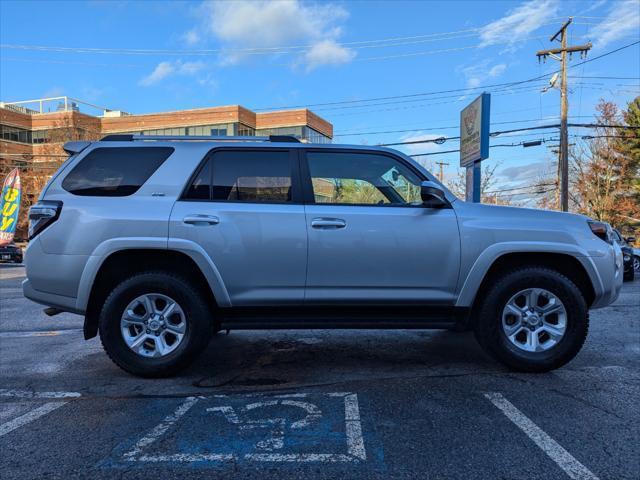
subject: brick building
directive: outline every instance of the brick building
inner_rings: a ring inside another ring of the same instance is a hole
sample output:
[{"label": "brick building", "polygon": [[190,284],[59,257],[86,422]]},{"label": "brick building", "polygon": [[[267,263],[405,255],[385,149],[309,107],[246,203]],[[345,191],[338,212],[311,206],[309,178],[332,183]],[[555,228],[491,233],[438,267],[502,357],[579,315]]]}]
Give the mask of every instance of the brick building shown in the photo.
[{"label": "brick building", "polygon": [[[334,130],[331,124],[309,110],[303,109],[262,112],[257,113],[237,105],[195,109],[136,115],[95,106],[67,97],[57,97],[22,102],[0,103],[0,156],[18,157],[14,154],[35,155],[35,161],[42,160],[41,154],[62,154],[61,144],[68,140],[87,139],[97,139],[107,134],[124,133],[180,135],[238,135],[242,136],[280,134],[293,135],[312,143],[330,143]],[[100,115],[93,115],[83,110],[101,111]]]},{"label": "brick building", "polygon": [[67,141],[80,140],[96,140],[108,134],[131,133],[154,135],[202,135],[235,136],[292,135],[310,143],[329,143],[333,135],[333,125],[309,110],[302,109],[261,112],[254,112],[238,105],[194,109],[146,114],[132,114],[100,107],[68,97],[56,97],[19,102],[0,102],[0,183],[11,168],[20,167],[23,180],[23,203],[19,228],[23,233],[26,223],[26,210],[50,176],[67,157],[61,146]]}]

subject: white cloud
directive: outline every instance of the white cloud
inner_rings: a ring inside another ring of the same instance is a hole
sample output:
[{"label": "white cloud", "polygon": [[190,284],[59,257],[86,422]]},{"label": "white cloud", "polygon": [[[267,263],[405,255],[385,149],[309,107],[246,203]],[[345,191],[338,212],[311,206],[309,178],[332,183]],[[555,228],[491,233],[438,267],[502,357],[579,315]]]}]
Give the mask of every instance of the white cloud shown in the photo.
[{"label": "white cloud", "polygon": [[640,0],[626,0],[621,2],[617,2],[613,4],[604,20],[593,28],[589,36],[594,39],[595,48],[603,48],[607,45],[615,41],[630,35],[637,36],[640,31]]},{"label": "white cloud", "polygon": [[480,47],[484,47],[499,44],[505,45],[509,50],[513,50],[517,49],[517,44],[527,37],[541,26],[557,13],[558,8],[558,4],[557,0],[531,0],[520,5],[516,8],[508,11],[506,16],[483,27],[480,33]]},{"label": "white cloud", "polygon": [[139,81],[140,85],[145,86],[150,86],[159,82],[165,78],[171,75],[175,72],[175,69],[171,62],[164,61],[166,62],[160,62],[151,73]]},{"label": "white cloud", "polygon": [[582,11],[583,15],[590,12],[596,10],[602,6],[607,3],[607,0],[596,0],[598,1],[593,2],[589,7]]},{"label": "white cloud", "polygon": [[177,72],[178,74],[187,75],[193,75],[201,71],[205,66],[204,62],[197,61],[195,62],[183,62],[185,63],[180,62],[178,63]]},{"label": "white cloud", "polygon": [[470,66],[461,68],[462,73],[466,78],[467,86],[470,88],[475,88],[483,84],[486,80],[499,77],[503,74],[507,67],[506,63],[499,63],[491,66],[489,60],[485,60]]},{"label": "white cloud", "polygon": [[196,30],[188,30],[182,37],[183,41],[185,42],[187,46],[192,46],[197,44],[200,40],[200,36]]},{"label": "white cloud", "polygon": [[[342,33],[340,23],[347,19],[349,13],[342,6],[332,3],[313,4],[303,3],[297,0],[239,0],[232,2],[204,2],[200,10],[201,22],[195,29],[201,37],[212,37],[219,41],[228,52],[222,59],[222,64],[232,64],[246,59],[252,55],[245,50],[272,48],[276,55],[280,47],[290,47],[281,49],[290,57],[296,55],[292,64],[306,63],[309,70],[322,65],[334,65],[346,63],[352,60],[355,53],[335,42]],[[310,48],[292,48],[310,45]]]},{"label": "white cloud", "polygon": [[349,49],[343,47],[332,40],[323,40],[314,45],[305,53],[304,57],[307,67],[307,72],[322,65],[337,65],[347,63],[351,61],[355,57],[356,53]]},{"label": "white cloud", "polygon": [[169,61],[164,61],[159,63],[150,74],[142,78],[138,83],[142,86],[151,86],[171,76],[178,75],[195,75],[205,68],[205,64],[202,62],[184,62],[180,60],[171,62]]},{"label": "white cloud", "polygon": [[506,68],[506,64],[499,64],[494,66],[489,70],[488,75],[491,78],[499,76],[504,72]]},{"label": "white cloud", "polygon": [[514,182],[534,179],[538,177],[542,178],[550,173],[554,167],[547,161],[541,161],[539,162],[534,162],[519,166],[509,167],[499,171],[496,175],[505,179],[509,182]]}]

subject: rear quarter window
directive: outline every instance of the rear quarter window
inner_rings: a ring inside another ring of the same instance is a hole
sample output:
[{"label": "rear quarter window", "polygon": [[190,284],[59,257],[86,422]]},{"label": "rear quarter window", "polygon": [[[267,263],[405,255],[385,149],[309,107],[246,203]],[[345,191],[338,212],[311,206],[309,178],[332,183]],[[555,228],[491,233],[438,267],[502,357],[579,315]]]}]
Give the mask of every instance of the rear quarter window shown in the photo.
[{"label": "rear quarter window", "polygon": [[111,147],[109,148],[97,148],[90,152],[71,170],[62,183],[62,187],[67,191],[75,195],[86,196],[109,196],[114,197],[131,195],[137,191],[174,151],[172,147]]}]

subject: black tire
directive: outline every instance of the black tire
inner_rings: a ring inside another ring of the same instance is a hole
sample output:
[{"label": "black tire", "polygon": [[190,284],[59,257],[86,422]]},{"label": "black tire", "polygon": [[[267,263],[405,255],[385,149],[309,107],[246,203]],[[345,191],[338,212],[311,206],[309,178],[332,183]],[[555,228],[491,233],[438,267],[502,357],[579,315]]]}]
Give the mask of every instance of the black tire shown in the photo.
[{"label": "black tire", "polygon": [[[113,362],[125,371],[138,376],[154,378],[171,376],[190,365],[207,345],[212,335],[212,311],[206,300],[206,295],[195,285],[185,278],[161,271],[154,271],[137,274],[127,279],[114,288],[105,301],[99,317],[99,331],[102,344],[106,352]],[[163,357],[155,358],[145,357],[131,350],[125,342],[120,329],[120,321],[126,306],[137,297],[148,293],[157,293],[168,296],[178,302],[184,313],[186,320],[186,331],[181,342],[174,351]]]},{"label": "black tire", "polygon": [[[532,266],[519,269],[506,274],[497,280],[487,293],[479,307],[479,312],[474,328],[476,338],[484,350],[493,357],[511,369],[522,372],[547,372],[565,365],[577,355],[585,341],[588,333],[588,307],[580,290],[570,279],[558,272],[549,268]],[[539,352],[528,352],[520,349],[509,341],[502,327],[502,311],[511,297],[519,292],[529,288],[543,288],[557,296],[563,302],[567,315],[567,324],[565,334],[557,344],[547,350]]]},{"label": "black tire", "polygon": [[627,282],[632,281],[634,280],[635,276],[635,271],[632,265],[628,271],[623,273],[623,281]]}]

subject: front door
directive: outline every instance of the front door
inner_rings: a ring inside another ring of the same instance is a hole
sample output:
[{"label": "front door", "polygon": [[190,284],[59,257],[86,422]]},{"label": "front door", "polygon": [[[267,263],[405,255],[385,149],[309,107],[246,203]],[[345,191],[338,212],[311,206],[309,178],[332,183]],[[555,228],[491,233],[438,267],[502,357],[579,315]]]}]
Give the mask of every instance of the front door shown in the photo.
[{"label": "front door", "polygon": [[306,193],[306,220],[309,242],[306,302],[312,304],[328,304],[338,302],[357,304],[421,304],[446,305],[453,303],[459,268],[460,246],[457,222],[454,210],[450,208],[426,208],[419,197],[422,175],[397,157],[379,152],[328,150],[310,150],[306,152],[302,170]]},{"label": "front door", "polygon": [[277,148],[249,149],[215,149],[203,163],[182,198],[174,204],[170,224],[170,239],[187,239],[203,248],[218,271],[233,306],[249,306],[303,303],[307,249],[307,237],[303,204],[296,198],[299,187],[297,155],[289,150]]}]

